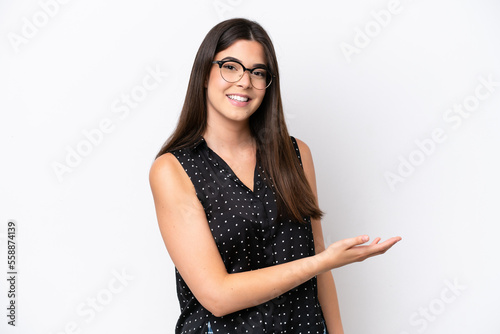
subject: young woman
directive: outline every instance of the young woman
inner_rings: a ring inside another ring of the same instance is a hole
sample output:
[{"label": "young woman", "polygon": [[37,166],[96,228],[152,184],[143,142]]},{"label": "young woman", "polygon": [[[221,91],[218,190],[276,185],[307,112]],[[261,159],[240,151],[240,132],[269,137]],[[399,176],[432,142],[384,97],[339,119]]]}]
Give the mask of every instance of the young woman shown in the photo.
[{"label": "young woman", "polygon": [[315,176],[311,154],[307,145],[289,135],[285,123],[280,94],[280,79],[275,52],[270,38],[259,24],[245,19],[231,19],[218,24],[207,34],[198,51],[193,67],[182,112],[177,127],[158,154],[151,168],[150,179],[160,230],[168,251],[176,268],[177,288],[181,311],[175,333],[343,333],[335,284],[330,270],[383,253],[402,238],[395,237],[381,243],[379,237],[367,245],[368,236],[361,236],[336,242],[325,249],[320,219],[323,214],[318,207]]}]

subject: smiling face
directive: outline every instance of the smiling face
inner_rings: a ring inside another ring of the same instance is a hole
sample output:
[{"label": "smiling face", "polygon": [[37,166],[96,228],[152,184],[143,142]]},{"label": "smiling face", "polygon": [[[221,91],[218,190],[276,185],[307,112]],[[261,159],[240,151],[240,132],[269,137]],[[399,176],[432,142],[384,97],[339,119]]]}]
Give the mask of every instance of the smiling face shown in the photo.
[{"label": "smiling face", "polygon": [[[244,75],[239,81],[232,83],[226,81],[221,77],[219,65],[213,64],[206,84],[207,92],[207,121],[212,126],[220,122],[240,123],[244,122],[248,123],[248,119],[259,107],[264,97],[266,90],[255,89],[252,85],[249,71],[245,71]],[[260,64],[266,64],[266,58],[262,45],[256,41],[238,40],[229,47],[215,55],[214,60],[226,60],[226,58],[237,60],[247,68],[253,68]]]}]

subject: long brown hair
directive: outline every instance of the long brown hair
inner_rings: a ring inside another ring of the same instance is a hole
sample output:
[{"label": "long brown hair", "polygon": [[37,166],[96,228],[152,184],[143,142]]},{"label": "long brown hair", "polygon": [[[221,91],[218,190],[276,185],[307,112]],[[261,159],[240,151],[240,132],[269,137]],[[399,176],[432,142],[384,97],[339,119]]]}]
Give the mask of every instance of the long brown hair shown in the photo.
[{"label": "long brown hair", "polygon": [[275,76],[272,83],[267,89],[262,103],[249,119],[250,128],[257,144],[257,154],[263,169],[268,175],[278,195],[277,200],[279,213],[301,221],[305,217],[320,218],[323,214],[317,204],[313,193],[298,159],[287,129],[284,116],[280,92],[280,81],[277,60],[274,48],[270,38],[266,32],[258,23],[244,19],[239,18],[224,21],[218,24],[209,31],[199,48],[193,66],[182,111],[176,128],[157,154],[156,158],[170,151],[192,146],[198,141],[205,131],[207,123],[206,91],[204,83],[208,79],[214,57],[217,53],[226,49],[238,40],[258,41],[264,48],[268,68]]}]

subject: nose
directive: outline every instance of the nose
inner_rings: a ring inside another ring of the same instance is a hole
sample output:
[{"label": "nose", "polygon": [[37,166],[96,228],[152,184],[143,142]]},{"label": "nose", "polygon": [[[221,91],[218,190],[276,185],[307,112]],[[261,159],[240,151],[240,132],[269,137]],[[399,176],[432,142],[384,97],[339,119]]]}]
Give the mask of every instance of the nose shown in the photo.
[{"label": "nose", "polygon": [[237,85],[242,87],[243,88],[248,88],[252,87],[250,73],[247,69],[243,74],[239,81],[238,79]]}]

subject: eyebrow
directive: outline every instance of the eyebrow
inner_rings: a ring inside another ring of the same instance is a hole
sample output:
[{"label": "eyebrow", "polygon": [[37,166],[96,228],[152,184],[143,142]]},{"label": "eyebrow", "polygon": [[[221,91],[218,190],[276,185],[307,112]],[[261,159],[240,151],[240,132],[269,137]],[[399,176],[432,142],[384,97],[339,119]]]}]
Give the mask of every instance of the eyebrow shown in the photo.
[{"label": "eyebrow", "polygon": [[[222,61],[229,60],[234,61],[238,61],[236,62],[242,63],[242,61],[236,58],[228,56],[228,57],[223,58]],[[258,64],[253,64],[253,68],[261,67],[265,67],[266,69],[268,68],[266,64],[256,63]]]}]

